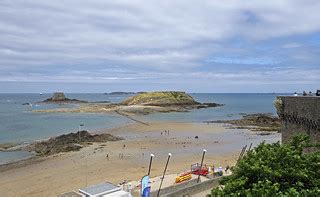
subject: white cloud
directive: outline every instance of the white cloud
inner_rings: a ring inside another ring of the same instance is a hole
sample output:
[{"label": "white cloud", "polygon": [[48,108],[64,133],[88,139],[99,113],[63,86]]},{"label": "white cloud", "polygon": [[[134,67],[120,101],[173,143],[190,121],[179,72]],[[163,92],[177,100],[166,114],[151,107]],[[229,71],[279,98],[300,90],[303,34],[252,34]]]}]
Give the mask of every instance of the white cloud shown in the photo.
[{"label": "white cloud", "polygon": [[[174,75],[181,77],[181,71],[185,74],[199,72],[204,76],[208,71],[203,64],[207,58],[224,51],[232,56],[242,56],[241,50],[251,50],[250,55],[254,54],[255,48],[247,49],[235,48],[231,46],[230,40],[236,39],[245,40],[253,44],[275,38],[316,33],[320,31],[320,2],[316,0],[299,0],[295,1],[287,0],[253,1],[234,0],[230,1],[211,0],[203,1],[173,1],[169,0],[159,1],[133,0],[102,1],[98,0],[71,0],[67,1],[57,0],[42,1],[38,0],[1,0],[0,5],[0,71],[1,81],[70,81],[74,82],[86,80],[104,82],[121,79],[126,80],[162,79],[166,80]],[[283,49],[296,48],[304,43],[297,44],[293,42],[283,45]],[[245,63],[258,58],[254,56],[239,61]],[[237,71],[226,70],[235,76]],[[97,75],[103,69],[110,70]],[[76,71],[68,75],[69,69]],[[115,67],[125,70],[121,72]],[[259,73],[251,73],[259,77]],[[312,56],[300,55],[307,58]],[[160,76],[154,73],[162,73]]]}]

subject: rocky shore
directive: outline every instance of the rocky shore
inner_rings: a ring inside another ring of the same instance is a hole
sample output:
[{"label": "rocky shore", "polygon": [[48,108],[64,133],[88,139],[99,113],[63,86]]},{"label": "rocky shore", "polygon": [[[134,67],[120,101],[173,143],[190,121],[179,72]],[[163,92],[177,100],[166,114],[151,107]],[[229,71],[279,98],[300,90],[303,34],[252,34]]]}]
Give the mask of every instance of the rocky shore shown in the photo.
[{"label": "rocky shore", "polygon": [[259,114],[249,114],[243,115],[242,119],[232,120],[227,120],[211,121],[207,121],[207,123],[227,123],[233,125],[233,127],[231,128],[244,129],[248,129],[252,131],[276,132],[280,132],[281,123],[280,118],[276,117],[271,114],[261,113],[257,113]]},{"label": "rocky shore", "polygon": [[78,151],[82,148],[86,146],[90,145],[94,143],[102,143],[123,140],[123,138],[112,135],[107,133],[97,134],[92,134],[87,131],[77,131],[79,132],[60,135],[56,137],[53,137],[47,140],[43,140],[34,142],[30,144],[24,144],[10,143],[0,144],[0,151],[17,151],[22,150],[36,153],[36,156],[47,156],[52,155],[63,152]]},{"label": "rocky shore", "polygon": [[[173,154],[172,163],[171,160],[166,174],[177,174],[190,169],[190,165],[201,161],[201,157],[202,149],[205,147],[207,151],[205,158],[204,164],[213,164],[217,166],[232,166],[238,159],[241,147],[245,144],[253,143],[253,147],[263,141],[270,142],[276,142],[281,138],[277,132],[273,135],[263,136],[258,136],[251,132],[245,131],[229,131],[220,124],[211,124],[188,122],[148,122],[148,125],[134,123],[115,128],[103,130],[103,132],[121,136],[128,137],[126,140],[103,143],[94,143],[89,146],[87,145],[78,151],[73,151],[45,156],[38,156],[22,161],[0,166],[0,186],[1,196],[57,196],[62,193],[80,188],[86,184],[91,185],[108,181],[116,184],[125,180],[139,180],[146,173],[149,163],[149,157],[150,153],[156,154],[152,166],[152,177],[162,175],[165,162],[169,152]],[[165,130],[170,130],[170,134],[160,134]],[[77,140],[77,134],[73,135]],[[196,134],[199,138],[194,138]]]},{"label": "rocky shore", "polygon": [[26,147],[25,149],[29,151],[33,151],[39,156],[46,156],[59,153],[62,152],[77,151],[84,147],[93,143],[101,143],[111,141],[116,141],[121,140],[124,138],[117,137],[110,134],[102,133],[104,134],[91,134],[87,131],[78,131],[80,132],[65,134],[51,138],[48,140],[41,141],[39,142],[35,142],[27,146]]}]

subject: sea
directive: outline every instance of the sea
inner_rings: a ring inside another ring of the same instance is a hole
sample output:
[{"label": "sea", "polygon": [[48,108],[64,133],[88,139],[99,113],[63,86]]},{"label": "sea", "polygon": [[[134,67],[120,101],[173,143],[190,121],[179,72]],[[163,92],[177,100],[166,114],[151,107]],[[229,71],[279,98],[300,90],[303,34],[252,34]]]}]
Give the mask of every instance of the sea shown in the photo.
[{"label": "sea", "polygon": [[[76,104],[61,105],[37,103],[52,96],[52,94],[20,94],[0,94],[0,144],[7,143],[29,143],[36,140],[39,140],[63,134],[78,131],[79,129],[92,131],[115,127],[130,123],[133,121],[125,117],[114,114],[70,113],[36,113],[31,110],[58,108],[69,108],[76,107]],[[159,113],[147,115],[141,115],[137,117],[139,120],[148,121],[200,122],[219,120],[236,119],[241,118],[242,114],[261,113],[271,113],[277,115],[273,106],[273,102],[276,96],[287,94],[263,93],[189,93],[195,100],[201,102],[212,102],[224,104],[224,106],[214,108],[196,109],[188,112]],[[66,97],[70,98],[95,102],[107,101],[112,103],[116,103],[121,101],[132,95],[122,94],[116,95],[112,94],[94,93],[65,93]],[[0,165],[30,157],[33,154],[25,151],[0,152]]]}]

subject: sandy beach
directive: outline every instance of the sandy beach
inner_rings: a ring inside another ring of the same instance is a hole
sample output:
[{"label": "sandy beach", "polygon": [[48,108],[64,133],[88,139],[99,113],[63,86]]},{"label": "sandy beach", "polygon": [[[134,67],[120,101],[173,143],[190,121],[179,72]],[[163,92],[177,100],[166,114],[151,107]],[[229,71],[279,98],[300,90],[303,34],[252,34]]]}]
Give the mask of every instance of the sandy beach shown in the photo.
[{"label": "sandy beach", "polygon": [[165,164],[165,160],[169,152],[173,154],[167,173],[170,174],[179,173],[190,169],[191,164],[200,162],[203,148],[208,150],[205,159],[205,163],[210,165],[221,166],[232,165],[236,162],[242,146],[251,144],[257,144],[264,140],[268,142],[274,142],[280,140],[280,134],[276,133],[265,136],[246,130],[226,129],[223,124],[192,123],[170,122],[152,122],[147,125],[136,123],[126,125],[113,129],[94,131],[97,132],[106,132],[126,138],[125,140],[105,143],[95,143],[76,152],[71,152],[54,155],[38,161],[23,163],[18,167],[14,165],[4,168],[0,168],[0,189],[3,196],[55,196],[62,193],[78,189],[82,187],[107,181],[117,184],[125,180],[139,180],[142,176],[146,174],[150,153],[156,154],[154,160],[151,173],[151,177],[159,176],[162,172]]}]

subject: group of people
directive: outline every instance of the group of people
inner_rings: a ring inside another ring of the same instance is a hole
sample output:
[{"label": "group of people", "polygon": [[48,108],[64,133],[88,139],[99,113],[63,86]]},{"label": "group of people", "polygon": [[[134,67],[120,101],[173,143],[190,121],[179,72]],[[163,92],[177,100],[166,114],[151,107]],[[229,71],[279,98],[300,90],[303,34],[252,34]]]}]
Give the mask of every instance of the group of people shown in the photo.
[{"label": "group of people", "polygon": [[[169,135],[170,133],[170,131],[168,130],[164,130],[165,135]],[[161,130],[161,135],[163,135],[163,132]]]},{"label": "group of people", "polygon": [[[313,95],[315,94],[311,91],[310,90],[308,94],[306,91],[303,91],[302,95],[305,96],[315,96]],[[315,93],[316,96],[320,96],[320,90],[316,90],[318,91]],[[298,96],[298,93],[296,92],[295,91],[294,96]]]}]

